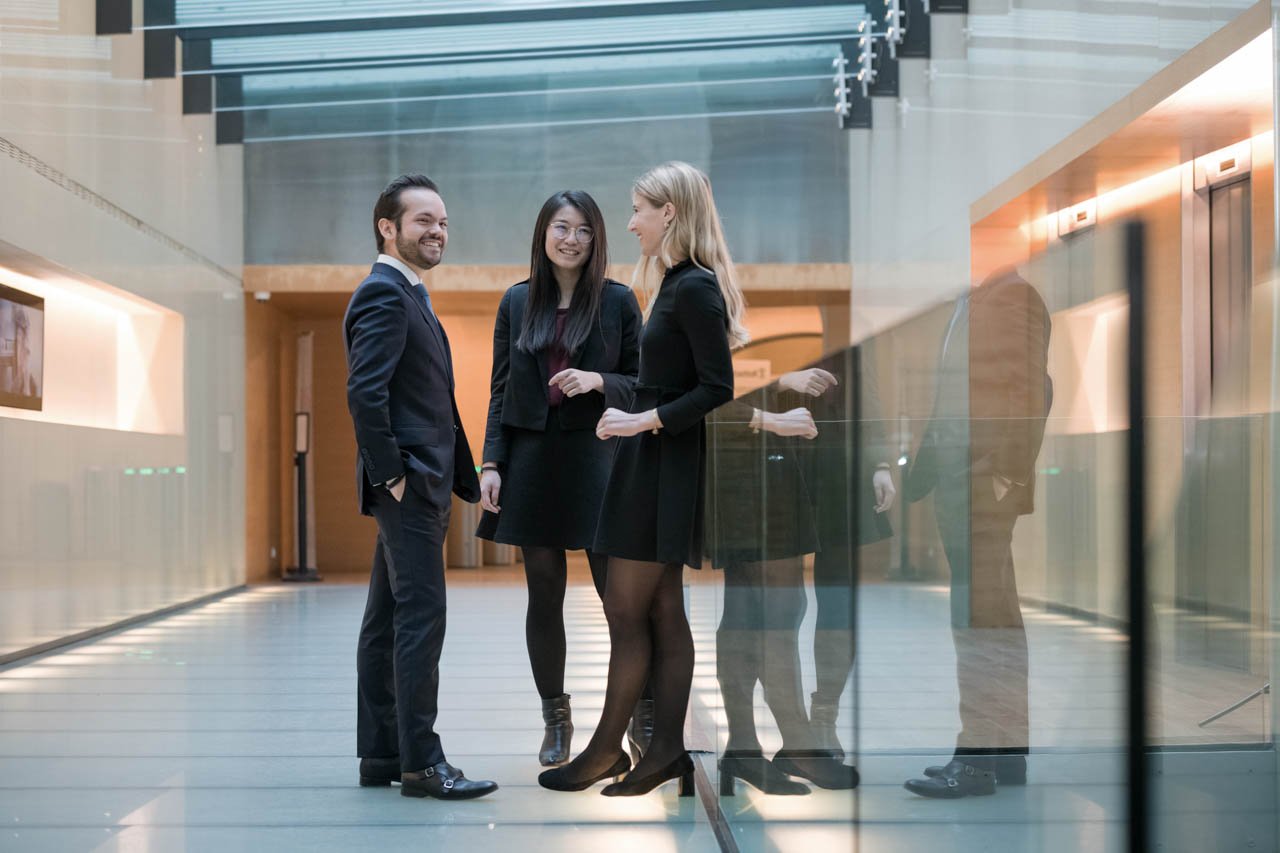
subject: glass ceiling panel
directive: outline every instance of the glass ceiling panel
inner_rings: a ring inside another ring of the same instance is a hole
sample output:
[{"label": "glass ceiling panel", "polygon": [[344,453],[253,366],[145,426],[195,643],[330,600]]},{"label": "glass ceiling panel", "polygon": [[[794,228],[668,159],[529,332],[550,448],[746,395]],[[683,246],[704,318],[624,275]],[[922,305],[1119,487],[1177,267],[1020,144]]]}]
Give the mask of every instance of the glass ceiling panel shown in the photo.
[{"label": "glass ceiling panel", "polygon": [[683,78],[693,74],[703,78],[744,77],[814,72],[830,74],[830,64],[837,51],[834,42],[759,48],[720,50],[695,50],[667,53],[636,54],[625,57],[597,56],[466,63],[443,65],[291,72],[244,76],[245,100],[266,101],[296,92],[299,97],[309,97],[318,90],[352,89],[356,91],[382,89],[399,91],[436,84],[456,84],[467,82],[496,87],[502,85],[523,86],[546,77],[579,75],[604,78],[660,79],[676,75]]},{"label": "glass ceiling panel", "polygon": [[[297,23],[306,22],[418,16],[426,14],[455,14],[569,9],[586,11],[632,4],[636,0],[486,0],[434,0],[428,4],[420,0],[175,0],[176,18],[179,26],[225,26],[285,22]],[[714,0],[646,0],[646,2],[685,8]]]},{"label": "glass ceiling panel", "polygon": [[218,39],[213,42],[212,56],[214,67],[233,68],[243,65],[293,62],[328,62],[375,57],[380,60],[408,57],[564,48],[589,48],[601,45],[640,45],[701,38],[793,37],[816,34],[852,36],[864,12],[861,4],[788,9],[784,16],[777,9],[715,13],[639,16],[572,21],[553,21],[356,32],[324,33]]},{"label": "glass ceiling panel", "polygon": [[678,88],[611,90],[605,86],[583,91],[519,92],[484,99],[353,104],[322,110],[273,110],[246,112],[245,140],[251,142],[269,139],[318,139],[448,132],[483,128],[602,124],[667,120],[712,115],[772,113],[833,112],[829,79],[809,79],[760,81],[750,86],[687,86]]}]

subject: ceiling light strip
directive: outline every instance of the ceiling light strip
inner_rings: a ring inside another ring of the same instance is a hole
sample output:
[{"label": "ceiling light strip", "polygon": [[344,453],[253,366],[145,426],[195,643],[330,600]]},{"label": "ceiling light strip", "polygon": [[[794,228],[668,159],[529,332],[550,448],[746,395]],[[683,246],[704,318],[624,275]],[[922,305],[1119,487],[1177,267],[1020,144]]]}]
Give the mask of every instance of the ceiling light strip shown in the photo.
[{"label": "ceiling light strip", "polygon": [[831,74],[818,74],[730,79],[670,81],[664,82],[574,87],[554,89],[534,89],[403,97],[355,99],[218,107],[214,112],[254,112],[293,109],[374,105],[516,97],[554,96],[574,94],[593,94],[626,91],[657,90],[715,86],[758,85],[787,82],[828,81]]}]

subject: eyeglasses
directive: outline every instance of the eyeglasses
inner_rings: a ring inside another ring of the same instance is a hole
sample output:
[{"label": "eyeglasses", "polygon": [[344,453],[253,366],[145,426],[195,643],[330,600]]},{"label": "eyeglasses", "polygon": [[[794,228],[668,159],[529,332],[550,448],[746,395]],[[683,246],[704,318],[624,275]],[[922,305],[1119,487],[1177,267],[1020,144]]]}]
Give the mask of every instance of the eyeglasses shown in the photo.
[{"label": "eyeglasses", "polygon": [[567,224],[560,222],[556,222],[551,225],[550,230],[555,239],[562,240],[567,238],[571,233],[575,235],[578,242],[586,244],[591,242],[594,235],[592,229],[585,227],[579,227],[575,229],[570,228]]}]

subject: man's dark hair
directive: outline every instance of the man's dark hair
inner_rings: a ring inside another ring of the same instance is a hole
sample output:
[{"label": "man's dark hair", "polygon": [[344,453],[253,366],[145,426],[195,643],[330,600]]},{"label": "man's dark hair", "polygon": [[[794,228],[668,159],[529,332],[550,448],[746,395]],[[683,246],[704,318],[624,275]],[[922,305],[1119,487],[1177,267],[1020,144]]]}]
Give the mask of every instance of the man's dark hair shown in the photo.
[{"label": "man's dark hair", "polygon": [[401,200],[402,193],[406,190],[416,188],[425,189],[440,194],[438,187],[432,180],[422,174],[405,174],[395,179],[383,190],[375,205],[373,213],[373,222],[376,246],[379,253],[383,251],[384,241],[378,227],[379,220],[390,219],[399,229],[404,210]]}]

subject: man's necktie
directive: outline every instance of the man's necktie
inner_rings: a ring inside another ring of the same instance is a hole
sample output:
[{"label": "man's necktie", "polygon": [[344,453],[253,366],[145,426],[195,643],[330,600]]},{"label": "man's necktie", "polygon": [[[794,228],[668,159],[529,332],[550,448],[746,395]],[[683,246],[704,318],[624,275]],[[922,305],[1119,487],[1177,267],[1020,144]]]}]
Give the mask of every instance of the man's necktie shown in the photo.
[{"label": "man's necktie", "polygon": [[434,317],[435,315],[428,292],[423,283],[419,282],[413,286],[413,288],[426,305],[429,313]]}]

